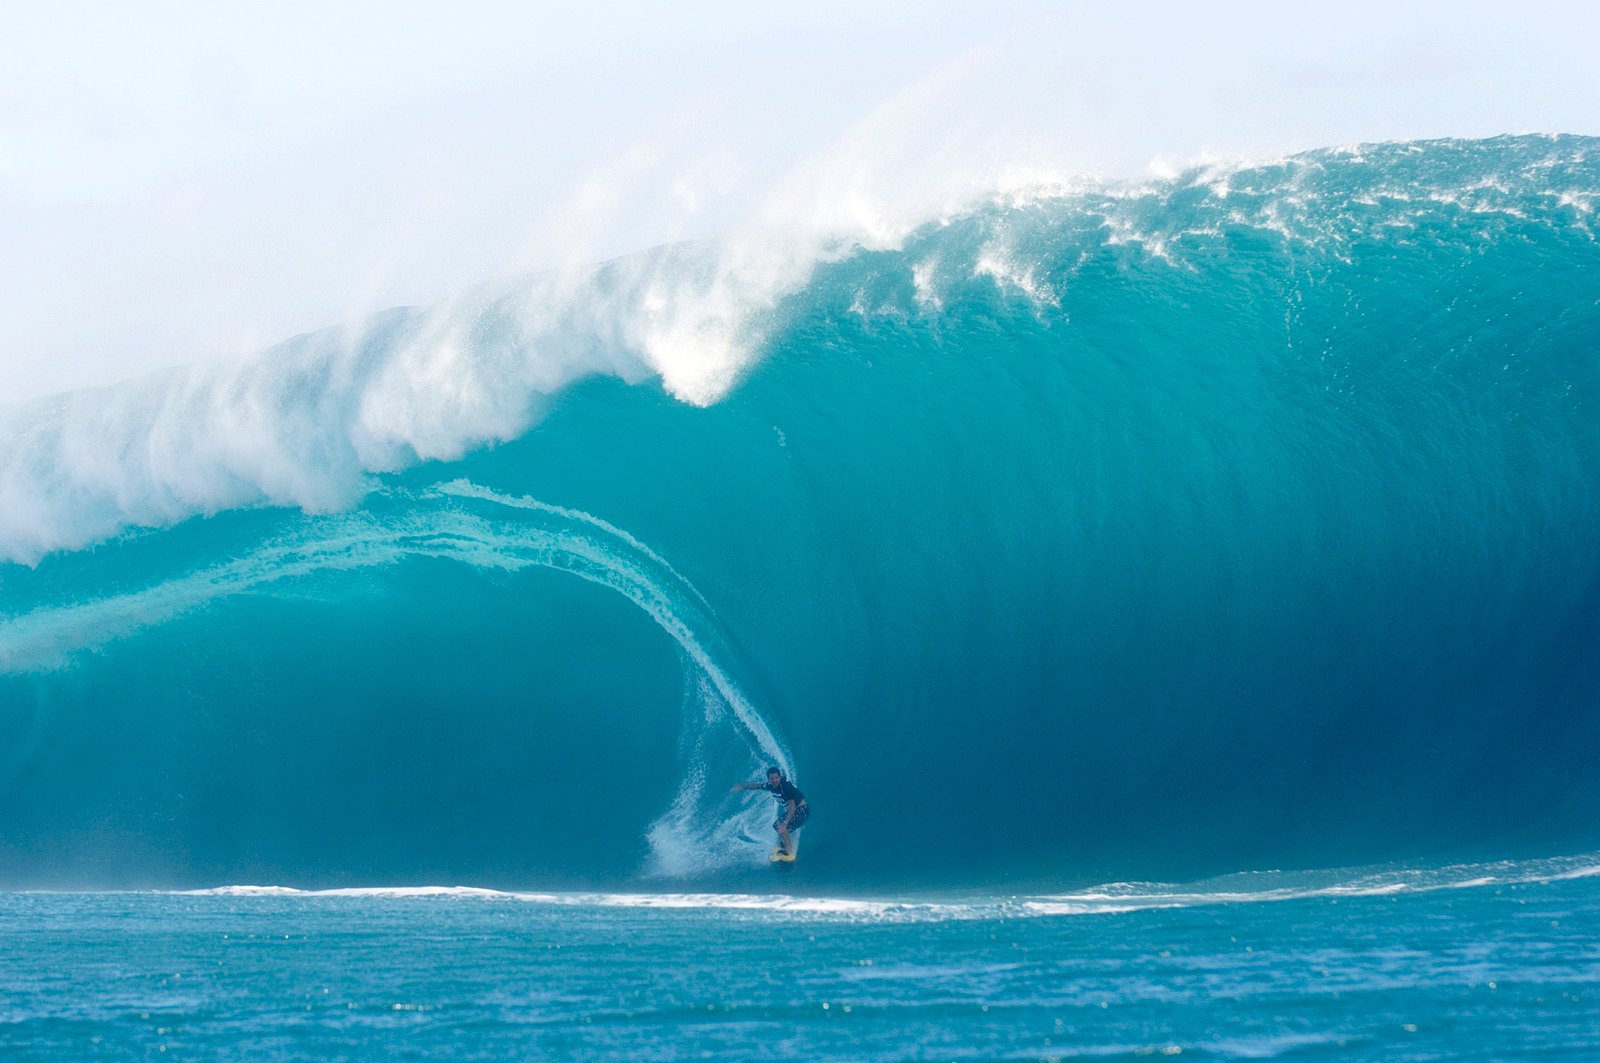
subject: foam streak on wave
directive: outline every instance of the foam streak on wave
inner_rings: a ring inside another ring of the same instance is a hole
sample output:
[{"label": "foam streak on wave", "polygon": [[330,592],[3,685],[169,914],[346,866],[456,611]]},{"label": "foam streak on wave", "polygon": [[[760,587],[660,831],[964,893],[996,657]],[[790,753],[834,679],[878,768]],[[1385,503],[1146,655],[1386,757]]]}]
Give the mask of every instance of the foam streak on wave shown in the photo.
[{"label": "foam streak on wave", "polygon": [[[506,497],[459,479],[412,500],[404,515],[388,521],[369,513],[311,519],[290,538],[270,543],[226,565],[187,574],[147,588],[79,604],[49,607],[0,621],[0,673],[37,671],[65,665],[73,656],[222,598],[293,582],[318,572],[390,565],[410,557],[453,560],[475,568],[513,571],[532,566],[561,570],[621,594],[648,615],[679,646],[686,669],[686,691],[694,705],[685,714],[685,748],[692,751],[677,797],[650,830],[654,872],[668,875],[708,870],[741,859],[751,862],[764,858],[764,848],[756,843],[763,811],[749,806],[731,814],[717,789],[706,787],[704,763],[711,743],[727,743],[731,734],[744,750],[744,771],[772,762],[794,771],[785,745],[716,658],[716,624],[701,595],[657,554],[628,533],[588,514],[522,497]],[[489,511],[487,516],[460,508],[463,503]]]}]

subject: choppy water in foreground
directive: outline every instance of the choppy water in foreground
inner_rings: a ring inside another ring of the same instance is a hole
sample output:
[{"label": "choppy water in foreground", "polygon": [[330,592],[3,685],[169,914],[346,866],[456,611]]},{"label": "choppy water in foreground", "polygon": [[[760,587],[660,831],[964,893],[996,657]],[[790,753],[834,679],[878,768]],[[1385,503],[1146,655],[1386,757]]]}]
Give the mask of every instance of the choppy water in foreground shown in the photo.
[{"label": "choppy water in foreground", "polygon": [[525,894],[429,889],[306,893],[238,888],[202,893],[0,894],[0,1053],[7,1059],[195,1058],[1006,1059],[1181,1057],[1425,1059],[1591,1058],[1600,1044],[1600,879],[1576,866],[1544,880],[1508,881],[1493,874],[1433,884],[1400,876],[1298,890],[1270,880],[1252,890],[1207,888],[1190,893],[1126,887],[1051,899],[950,897],[882,902],[761,895]]}]

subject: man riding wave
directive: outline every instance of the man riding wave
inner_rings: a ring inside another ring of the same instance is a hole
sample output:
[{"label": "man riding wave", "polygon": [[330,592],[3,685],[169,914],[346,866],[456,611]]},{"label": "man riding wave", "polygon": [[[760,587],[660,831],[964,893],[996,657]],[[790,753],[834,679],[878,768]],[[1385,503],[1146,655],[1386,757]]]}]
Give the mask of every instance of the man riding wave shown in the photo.
[{"label": "man riding wave", "polygon": [[733,786],[730,792],[753,790],[765,790],[773,794],[779,803],[780,813],[773,826],[780,840],[780,849],[785,856],[793,856],[794,848],[790,834],[803,826],[809,815],[809,809],[804,795],[793,783],[786,780],[781,770],[776,765],[767,769],[767,782],[753,781]]}]

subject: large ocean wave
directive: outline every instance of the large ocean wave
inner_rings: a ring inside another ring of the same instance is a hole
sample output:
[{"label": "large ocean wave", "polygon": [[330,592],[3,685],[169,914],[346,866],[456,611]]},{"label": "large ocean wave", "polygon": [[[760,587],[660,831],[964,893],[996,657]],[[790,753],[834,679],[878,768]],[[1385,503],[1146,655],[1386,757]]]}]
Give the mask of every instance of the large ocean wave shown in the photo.
[{"label": "large ocean wave", "polygon": [[295,339],[248,362],[207,365],[0,410],[0,864],[10,882],[165,883],[265,880],[329,885],[466,878],[505,885],[763,874],[766,810],[725,791],[770,760],[791,769],[816,806],[803,868],[819,882],[924,883],[1185,876],[1263,865],[1325,866],[1408,856],[1575,851],[1597,841],[1595,755],[1600,752],[1600,141],[1568,136],[1361,146],[1135,184],[1034,181],[932,217],[858,232],[758,233],[480,289],[446,304]]}]

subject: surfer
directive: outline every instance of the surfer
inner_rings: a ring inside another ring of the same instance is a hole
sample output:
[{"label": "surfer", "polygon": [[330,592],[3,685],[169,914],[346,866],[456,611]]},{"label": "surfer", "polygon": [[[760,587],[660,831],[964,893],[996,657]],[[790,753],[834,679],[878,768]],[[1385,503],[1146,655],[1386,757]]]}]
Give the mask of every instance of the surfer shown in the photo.
[{"label": "surfer", "polygon": [[752,790],[766,790],[773,794],[779,802],[780,815],[773,825],[780,839],[780,846],[784,854],[791,854],[795,851],[791,839],[791,831],[797,831],[809,817],[809,809],[803,794],[793,783],[785,779],[781,770],[777,766],[768,767],[766,783],[756,781],[743,783],[732,787],[732,792]]}]

